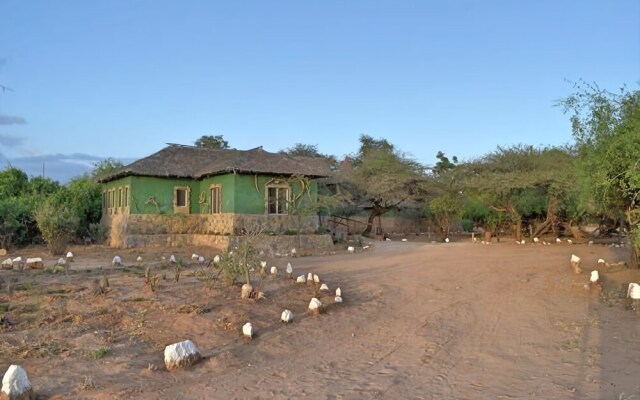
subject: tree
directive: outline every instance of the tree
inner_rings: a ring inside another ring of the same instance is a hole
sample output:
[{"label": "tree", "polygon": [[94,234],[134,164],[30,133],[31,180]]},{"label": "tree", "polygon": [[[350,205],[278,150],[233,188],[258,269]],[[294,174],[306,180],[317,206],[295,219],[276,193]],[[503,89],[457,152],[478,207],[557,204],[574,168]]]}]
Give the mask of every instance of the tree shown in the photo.
[{"label": "tree", "polygon": [[18,196],[26,191],[28,184],[28,178],[27,174],[18,168],[10,166],[0,172],[0,198],[11,197]]},{"label": "tree", "polygon": [[430,183],[431,190],[438,195],[429,201],[428,205],[432,216],[440,230],[441,235],[443,240],[448,237],[452,226],[455,221],[460,218],[463,210],[463,200],[462,191],[457,163],[457,157],[453,156],[452,161],[441,151],[438,151],[436,157],[438,161],[432,171]]},{"label": "tree", "polygon": [[123,167],[124,166],[122,162],[113,158],[106,158],[108,159],[101,160],[93,163],[93,169],[91,173],[91,177],[96,178],[105,175]]},{"label": "tree", "polygon": [[195,146],[198,147],[213,149],[229,149],[228,141],[224,140],[223,136],[221,135],[212,136],[211,134],[202,136],[194,142]]},{"label": "tree", "polygon": [[321,158],[326,159],[329,163],[332,170],[335,170],[337,167],[337,160],[335,156],[326,154],[320,153],[316,145],[312,145],[299,143],[296,143],[294,146],[280,150],[279,153],[294,156],[316,158]]},{"label": "tree", "polygon": [[566,113],[570,113],[573,133],[579,151],[579,164],[584,192],[590,195],[601,213],[615,217],[619,216],[632,234],[632,262],[638,266],[640,251],[640,90],[630,91],[623,87],[617,94],[601,89],[596,85],[580,82],[575,85],[576,92],[559,102]]},{"label": "tree", "polygon": [[376,140],[363,134],[360,138],[361,145],[358,153],[353,159],[357,159],[352,170],[342,172],[341,177],[346,190],[350,195],[352,203],[362,206],[369,210],[367,225],[362,234],[366,236],[371,233],[375,218],[396,207],[406,200],[413,198],[421,193],[421,186],[424,181],[424,167],[395,149],[393,145],[384,139]]},{"label": "tree", "polygon": [[[464,180],[463,185],[466,195],[474,198],[493,210],[504,214],[511,222],[516,239],[521,240],[523,222],[526,222],[532,226],[531,232],[536,236],[556,227],[560,222],[557,217],[564,211],[559,208],[563,203],[559,200],[575,180],[573,164],[575,157],[570,149],[548,147],[540,148],[524,145],[505,148],[500,147],[495,151],[464,165]],[[572,227],[570,222],[566,228]]]}]

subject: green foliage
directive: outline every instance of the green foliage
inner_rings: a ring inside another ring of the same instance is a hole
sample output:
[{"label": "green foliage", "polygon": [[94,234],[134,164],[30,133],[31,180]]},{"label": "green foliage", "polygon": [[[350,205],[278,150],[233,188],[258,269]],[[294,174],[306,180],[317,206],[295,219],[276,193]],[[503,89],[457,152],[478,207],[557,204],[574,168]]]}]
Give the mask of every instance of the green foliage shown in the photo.
[{"label": "green foliage", "polygon": [[90,353],[90,358],[96,360],[101,359],[107,356],[110,350],[109,348],[105,346],[101,346],[95,351]]},{"label": "green foliage", "polygon": [[312,145],[299,143],[295,143],[294,146],[280,150],[279,153],[294,156],[308,157],[315,158],[321,158],[326,159],[329,163],[332,169],[336,169],[338,164],[335,155],[330,155],[324,154],[319,152],[317,145]]},{"label": "green foliage", "polygon": [[195,146],[200,147],[212,149],[229,149],[228,141],[224,140],[223,135],[205,135],[202,136],[194,142]]},{"label": "green foliage", "polygon": [[25,245],[30,243],[35,236],[39,235],[31,214],[32,208],[30,202],[21,197],[8,197],[6,198],[0,198],[0,248],[7,248],[13,245]]},{"label": "green foliage", "polygon": [[91,177],[95,179],[108,174],[117,170],[124,166],[122,162],[113,158],[109,158],[102,160],[98,161],[93,164],[93,169],[91,173]]},{"label": "green foliage", "polygon": [[63,202],[58,201],[57,197],[50,197],[44,201],[42,205],[35,210],[34,215],[36,221],[43,238],[47,243],[48,248],[52,255],[59,255],[64,254],[68,243],[74,236],[78,228],[79,222],[79,218],[76,213],[72,210]]},{"label": "green foliage", "polygon": [[449,234],[452,224],[461,216],[463,209],[463,199],[458,193],[452,192],[445,193],[433,199],[429,203],[429,207],[433,213],[436,222],[440,229],[444,239]]},{"label": "green foliage", "polygon": [[[520,227],[523,221],[538,221],[558,215],[572,214],[573,218],[580,218],[578,206],[574,204],[575,196],[569,195],[576,179],[574,166],[576,153],[570,148],[555,148],[547,147],[539,148],[523,145],[504,148],[498,146],[497,150],[463,166],[464,173],[463,184],[465,195],[476,203],[481,202],[487,209],[504,214],[500,219],[488,212],[477,214],[478,207],[466,211],[470,218],[477,222],[489,223],[488,227],[507,217],[515,227]],[[520,229],[516,229],[516,238],[520,235]]]},{"label": "green foliage", "polygon": [[14,167],[9,167],[0,172],[0,198],[15,197],[19,196],[25,193],[28,187],[28,176],[21,170]]},{"label": "green foliage", "polygon": [[354,169],[341,172],[343,194],[351,204],[365,206],[370,209],[368,225],[362,233],[366,237],[371,231],[374,218],[396,207],[404,201],[418,196],[424,179],[424,167],[395,149],[393,145],[384,139],[374,139],[363,134],[360,138],[361,145],[359,152],[354,158]]},{"label": "green foliage", "polygon": [[622,220],[627,225],[635,243],[633,254],[633,262],[638,263],[640,258],[640,239],[638,239],[640,222],[640,90],[630,91],[623,87],[617,94],[601,89],[596,85],[580,82],[575,85],[576,92],[559,102],[566,112],[571,114],[572,129],[580,157],[579,162],[580,182],[583,189],[579,194],[589,196],[600,213],[614,219]]}]

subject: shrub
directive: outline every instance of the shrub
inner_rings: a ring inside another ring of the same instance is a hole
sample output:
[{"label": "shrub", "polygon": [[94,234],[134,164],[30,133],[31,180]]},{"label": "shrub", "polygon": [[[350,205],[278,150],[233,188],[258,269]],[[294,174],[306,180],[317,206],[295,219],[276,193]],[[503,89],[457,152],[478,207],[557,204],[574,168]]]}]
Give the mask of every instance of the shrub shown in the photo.
[{"label": "shrub", "polygon": [[49,197],[40,207],[35,210],[34,216],[43,238],[46,242],[49,250],[52,255],[60,255],[65,254],[69,241],[73,238],[78,227],[79,221],[78,216],[63,204],[58,204]]}]

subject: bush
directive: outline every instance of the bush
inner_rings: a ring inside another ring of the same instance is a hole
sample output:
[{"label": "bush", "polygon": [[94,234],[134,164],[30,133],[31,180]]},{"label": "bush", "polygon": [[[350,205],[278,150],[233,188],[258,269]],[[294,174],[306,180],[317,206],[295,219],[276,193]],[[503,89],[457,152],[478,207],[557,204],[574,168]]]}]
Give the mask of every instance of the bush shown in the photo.
[{"label": "bush", "polygon": [[43,238],[46,242],[49,250],[52,255],[61,255],[65,253],[69,242],[74,236],[78,228],[79,222],[79,217],[63,204],[58,204],[50,198],[45,201],[40,208],[36,209],[34,216]]}]

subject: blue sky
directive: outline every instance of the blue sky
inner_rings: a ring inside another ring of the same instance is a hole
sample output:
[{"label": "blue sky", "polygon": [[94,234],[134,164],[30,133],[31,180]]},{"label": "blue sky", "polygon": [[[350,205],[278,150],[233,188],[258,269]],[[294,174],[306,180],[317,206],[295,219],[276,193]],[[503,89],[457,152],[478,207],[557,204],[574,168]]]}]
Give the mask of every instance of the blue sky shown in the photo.
[{"label": "blue sky", "polygon": [[0,84],[13,89],[0,94],[0,167],[8,162],[26,169],[30,175],[39,174],[44,159],[50,176],[64,180],[96,160],[111,157],[128,161],[151,154],[168,142],[189,144],[202,135],[223,135],[233,147],[244,149],[261,145],[273,152],[298,142],[318,145],[320,151],[340,156],[357,151],[360,133],[387,139],[422,163],[433,164],[438,150],[466,160],[510,144],[557,145],[572,142],[569,120],[554,103],[572,92],[570,81],[585,80],[614,91],[624,84],[635,90],[640,82],[640,4],[637,0],[469,1],[92,1],[40,1],[0,0]]}]

